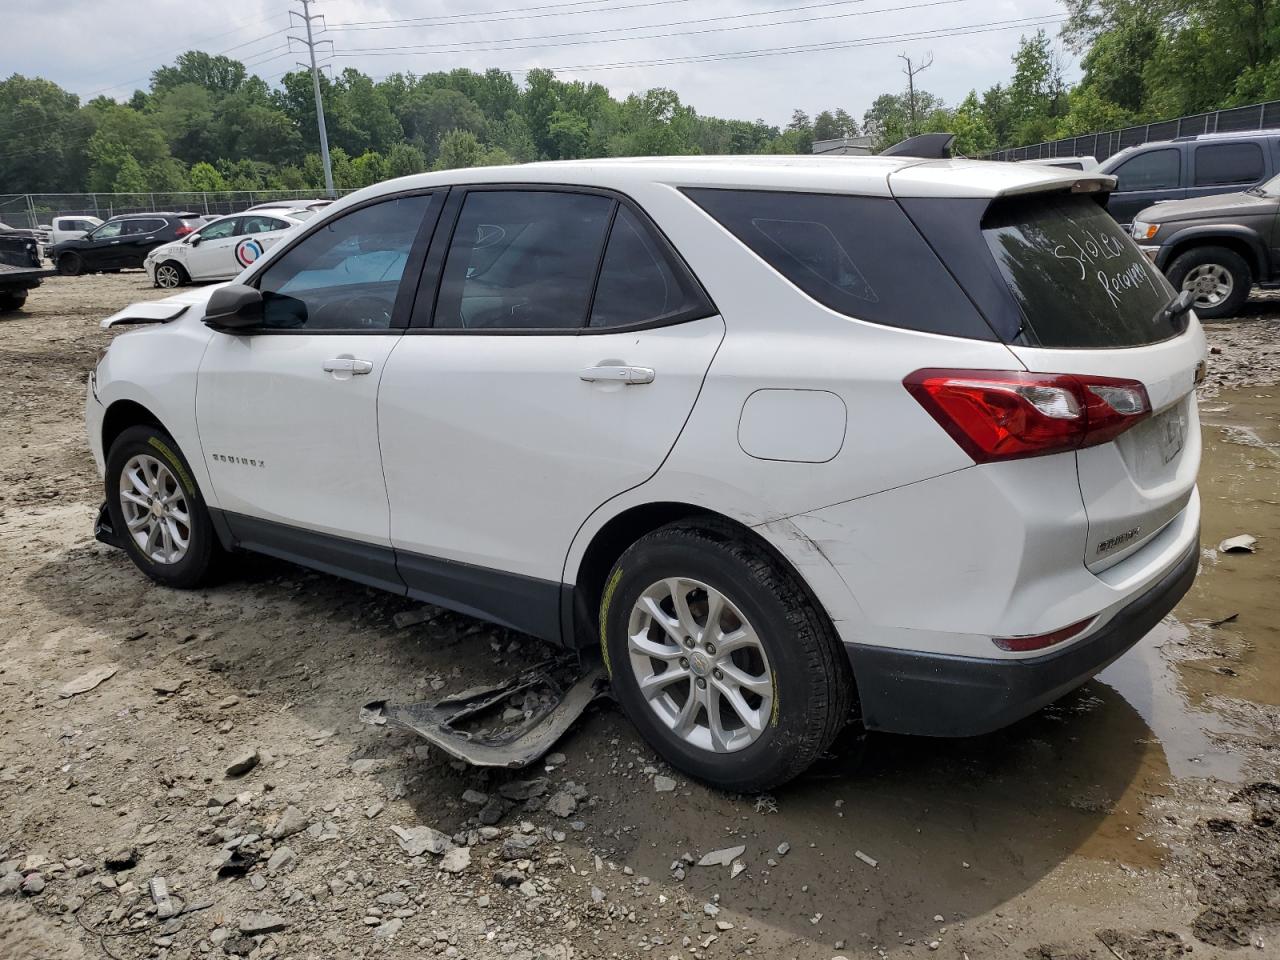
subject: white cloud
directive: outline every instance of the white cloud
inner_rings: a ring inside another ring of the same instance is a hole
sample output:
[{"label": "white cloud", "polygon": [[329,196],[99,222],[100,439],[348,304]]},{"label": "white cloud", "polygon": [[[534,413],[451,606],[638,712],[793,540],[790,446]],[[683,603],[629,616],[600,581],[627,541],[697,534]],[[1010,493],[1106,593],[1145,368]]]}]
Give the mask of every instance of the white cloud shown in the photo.
[{"label": "white cloud", "polygon": [[[552,0],[484,0],[479,4],[374,0],[317,0],[312,9],[325,15],[335,47],[334,70],[352,65],[378,78],[396,71],[430,72],[458,67],[511,69],[656,60],[893,36],[897,39],[844,49],[744,59],[560,71],[562,78],[601,82],[618,96],[655,86],[671,87],[702,113],[785,124],[796,107],[810,112],[841,106],[858,117],[879,94],[905,86],[897,54],[934,55],[934,65],[919,77],[919,84],[954,105],[972,88],[980,90],[1010,77],[1010,57],[1021,34],[1034,26],[956,36],[961,29],[995,21],[1061,15],[1057,0],[948,0],[918,8],[922,0],[678,0],[636,7],[642,0],[617,0],[601,5]],[[288,10],[299,6],[282,0],[241,0],[234,4],[180,0],[64,0],[57,4],[14,4],[6,17],[19,42],[6,45],[6,71],[43,76],[86,98],[101,92],[122,99],[146,83],[151,71],[187,48],[224,52],[250,62],[252,71],[272,81],[303,56],[297,43],[287,52]],[[381,29],[335,29],[340,25],[399,18],[454,17],[462,10],[472,20],[394,25]],[[454,44],[451,48],[410,51],[369,50],[417,44]],[[751,13],[758,15],[683,26],[675,22]],[[672,33],[669,37],[620,40],[630,34]],[[938,35],[909,40],[912,35],[935,31]],[[692,32],[762,24],[754,28]]]}]

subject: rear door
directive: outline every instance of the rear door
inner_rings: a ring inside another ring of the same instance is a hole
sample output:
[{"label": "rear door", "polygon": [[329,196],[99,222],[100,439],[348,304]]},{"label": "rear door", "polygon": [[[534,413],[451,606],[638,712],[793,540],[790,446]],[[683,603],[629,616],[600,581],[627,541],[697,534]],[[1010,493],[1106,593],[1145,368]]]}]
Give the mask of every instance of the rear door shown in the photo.
[{"label": "rear door", "polygon": [[1171,200],[1184,198],[1187,194],[1183,180],[1184,152],[1180,144],[1138,153],[1109,172],[1117,178],[1117,187],[1108,200],[1108,210],[1118,223],[1128,226],[1140,211],[1151,205]]},{"label": "rear door", "polygon": [[163,232],[169,224],[162,218],[140,218],[125,220],[120,244],[114,248],[113,267],[141,267],[149,251],[164,242]]},{"label": "rear door", "polygon": [[1009,346],[1029,371],[1139,381],[1149,397],[1151,414],[1109,442],[1077,451],[1077,469],[1089,525],[1084,562],[1098,572],[1141,548],[1185,508],[1193,494],[1201,447],[1193,388],[1205,350],[1204,336],[1190,313],[1171,319],[1162,310],[1174,296],[1173,290],[1112,219],[1089,196],[1061,193],[996,200],[983,217],[982,234],[1022,315],[1024,328]]},{"label": "rear door", "polygon": [[559,584],[571,539],[598,505],[649,478],[657,470],[682,430],[725,329],[723,322],[679,257],[639,210],[605,192],[542,187],[454,190],[418,292],[414,323],[389,359],[378,396],[379,429],[397,561],[412,594],[475,612],[538,636],[559,636]]}]

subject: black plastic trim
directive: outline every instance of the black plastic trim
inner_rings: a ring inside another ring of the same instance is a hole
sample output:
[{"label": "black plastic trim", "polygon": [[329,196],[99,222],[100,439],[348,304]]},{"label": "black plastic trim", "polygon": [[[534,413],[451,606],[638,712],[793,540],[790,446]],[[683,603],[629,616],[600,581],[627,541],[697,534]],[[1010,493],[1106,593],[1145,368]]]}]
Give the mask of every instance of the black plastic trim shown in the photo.
[{"label": "black plastic trim", "polygon": [[974,736],[1000,729],[1030,714],[1079,687],[1139,642],[1176,604],[1192,585],[1198,569],[1199,537],[1156,583],[1115,615],[1098,633],[1060,651],[1033,658],[1017,660],[962,657],[850,643],[845,645],[853,670],[867,730],[940,737]]},{"label": "black plastic trim", "polygon": [[562,642],[560,602],[561,587],[560,583],[449,560],[396,551],[397,567],[410,597],[432,603],[556,643]]},{"label": "black plastic trim", "polygon": [[573,646],[567,627],[562,628],[562,607],[568,585],[464,563],[406,552],[386,545],[373,544],[244,515],[210,508],[214,528],[224,546],[264,554],[401,595],[405,595],[538,637],[552,643]]}]

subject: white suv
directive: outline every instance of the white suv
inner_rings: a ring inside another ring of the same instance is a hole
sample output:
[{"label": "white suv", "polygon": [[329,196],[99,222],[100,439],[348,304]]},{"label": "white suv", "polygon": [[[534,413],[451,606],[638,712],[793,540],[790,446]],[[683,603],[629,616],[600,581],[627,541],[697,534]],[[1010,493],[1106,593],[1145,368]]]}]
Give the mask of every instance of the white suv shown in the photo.
[{"label": "white suv", "polygon": [[763,790],[803,772],[845,726],[950,737],[979,734],[1013,722],[1079,685],[1138,641],[1187,590],[1197,570],[1199,431],[1193,389],[1206,349],[1197,320],[1100,205],[1112,178],[1042,166],[898,158],[701,158],[565,162],[435,173],[383,183],[340,200],[267,252],[232,284],[131,307],[105,322],[159,324],[117,337],[90,380],[87,432],[107,490],[100,532],[160,584],[194,587],[233,549],[262,552],[461,611],[603,658],[617,698],[644,735],[674,766],[730,790]]}]

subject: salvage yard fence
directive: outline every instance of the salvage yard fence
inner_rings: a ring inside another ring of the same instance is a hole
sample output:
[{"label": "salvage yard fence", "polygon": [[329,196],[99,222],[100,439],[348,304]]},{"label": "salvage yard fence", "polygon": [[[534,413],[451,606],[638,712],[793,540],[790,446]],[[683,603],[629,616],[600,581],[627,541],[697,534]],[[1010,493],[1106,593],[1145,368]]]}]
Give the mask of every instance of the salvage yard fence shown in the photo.
[{"label": "salvage yard fence", "polygon": [[1123,149],[1150,142],[1211,133],[1242,132],[1280,127],[1280,99],[1262,103],[1179,117],[1174,119],[1000,150],[984,155],[983,159],[1014,161],[1051,159],[1061,157],[1092,156],[1100,162]]},{"label": "salvage yard fence", "polygon": [[[313,199],[324,196],[323,190],[266,190],[185,192],[42,194],[0,194],[0,222],[14,228],[37,229],[49,225],[52,217],[68,215],[93,216],[105,220],[114,215],[157,211],[194,213],[213,216],[239,212],[257,204],[276,200]],[[353,191],[337,191],[340,196]]]}]

